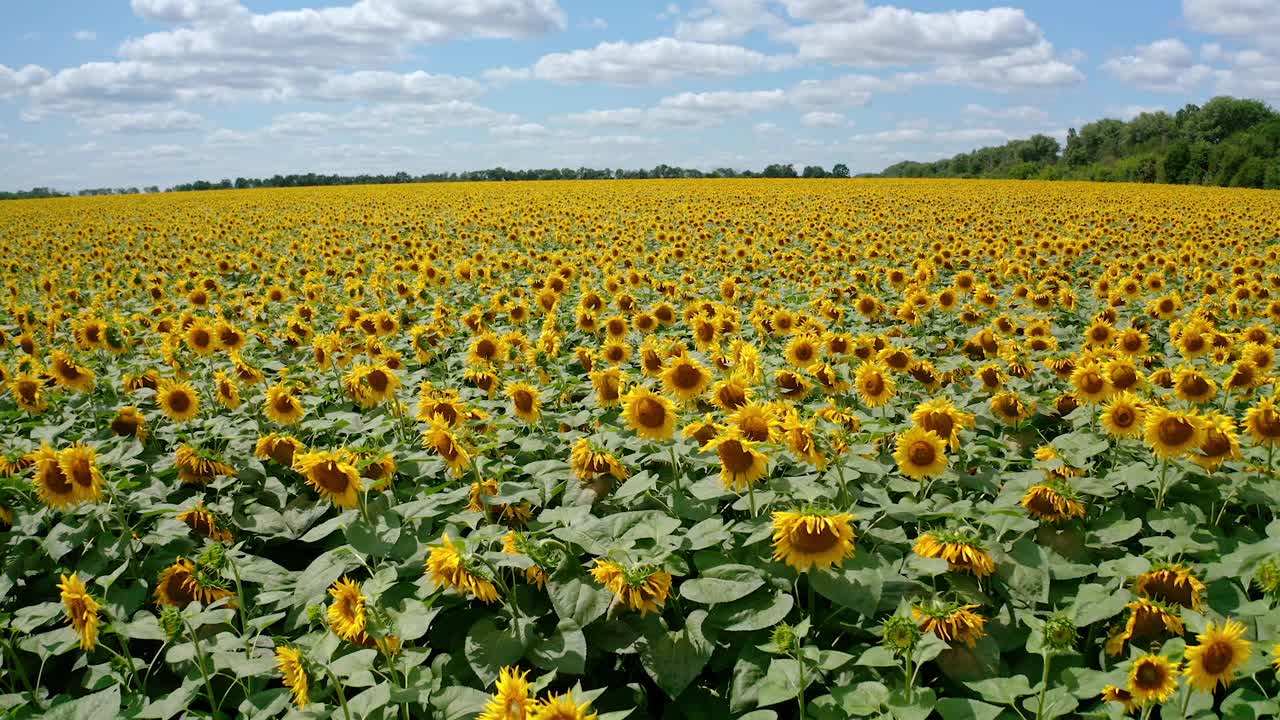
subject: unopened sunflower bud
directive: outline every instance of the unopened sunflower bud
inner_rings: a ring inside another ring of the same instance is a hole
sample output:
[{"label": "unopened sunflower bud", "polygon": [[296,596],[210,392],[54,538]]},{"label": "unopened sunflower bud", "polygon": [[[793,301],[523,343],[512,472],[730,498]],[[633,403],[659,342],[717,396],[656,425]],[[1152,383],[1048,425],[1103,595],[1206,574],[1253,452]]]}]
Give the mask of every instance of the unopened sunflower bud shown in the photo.
[{"label": "unopened sunflower bud", "polygon": [[901,615],[895,615],[885,623],[882,641],[883,645],[895,653],[900,654],[910,652],[919,641],[921,634],[919,626],[909,618]]},{"label": "unopened sunflower bud", "polygon": [[307,606],[306,611],[309,624],[316,625],[323,625],[325,621],[325,611],[323,606],[318,604],[312,604]]},{"label": "unopened sunflower bud", "polygon": [[1272,558],[1262,564],[1258,569],[1254,577],[1254,583],[1267,595],[1273,598],[1280,598],[1280,559]]},{"label": "unopened sunflower bud", "polygon": [[796,648],[796,634],[794,628],[788,624],[783,623],[776,626],[773,631],[772,638],[774,644],[778,647],[778,651],[783,654],[791,653]]},{"label": "unopened sunflower bud", "polygon": [[1047,620],[1043,628],[1044,644],[1045,648],[1053,652],[1063,652],[1073,649],[1077,638],[1077,630],[1074,623],[1067,617],[1063,615],[1055,615]]},{"label": "unopened sunflower bud", "polygon": [[213,543],[206,548],[199,558],[199,564],[212,569],[220,570],[225,567],[227,561],[225,547],[220,543]]},{"label": "unopened sunflower bud", "polygon": [[178,608],[171,606],[166,606],[162,611],[159,620],[161,627],[170,641],[176,640],[182,636],[184,628],[181,612]]}]

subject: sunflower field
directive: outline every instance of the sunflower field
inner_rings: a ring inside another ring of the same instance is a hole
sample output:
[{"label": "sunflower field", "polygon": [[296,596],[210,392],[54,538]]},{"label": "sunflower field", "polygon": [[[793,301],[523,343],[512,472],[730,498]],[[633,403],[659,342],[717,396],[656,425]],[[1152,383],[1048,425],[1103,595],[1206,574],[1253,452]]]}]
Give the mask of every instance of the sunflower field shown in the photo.
[{"label": "sunflower field", "polygon": [[0,715],[17,718],[329,717],[553,720],[647,718],[1042,720],[1061,717],[1260,718],[1280,715],[1280,452],[1280,193],[1183,187],[987,181],[694,181],[370,186],[22,201],[0,203],[0,383]]}]

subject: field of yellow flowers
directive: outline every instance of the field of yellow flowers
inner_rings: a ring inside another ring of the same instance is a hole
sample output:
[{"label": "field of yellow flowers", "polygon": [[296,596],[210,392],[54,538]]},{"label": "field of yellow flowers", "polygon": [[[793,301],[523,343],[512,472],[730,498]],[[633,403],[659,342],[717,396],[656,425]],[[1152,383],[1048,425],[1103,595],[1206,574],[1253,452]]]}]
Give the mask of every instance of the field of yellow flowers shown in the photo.
[{"label": "field of yellow flowers", "polygon": [[1276,352],[1280,339],[1280,193],[1180,187],[981,181],[701,181],[508,183],[294,189],[6,202],[0,208],[4,295],[0,321],[0,713],[19,718],[319,717],[504,719],[769,718],[1261,718],[1280,714],[1280,478]]}]

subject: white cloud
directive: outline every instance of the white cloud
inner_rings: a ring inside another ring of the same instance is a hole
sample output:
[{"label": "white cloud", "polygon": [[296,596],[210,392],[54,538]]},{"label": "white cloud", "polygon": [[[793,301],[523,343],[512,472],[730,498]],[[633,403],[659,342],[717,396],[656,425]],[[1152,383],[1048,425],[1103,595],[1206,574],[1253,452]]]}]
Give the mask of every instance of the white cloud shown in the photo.
[{"label": "white cloud", "polygon": [[535,123],[515,123],[490,127],[489,132],[495,136],[509,138],[528,138],[541,137],[548,134],[548,129],[541,124]]},{"label": "white cloud", "polygon": [[95,31],[89,30],[78,30],[73,33],[73,39],[84,42],[92,41],[96,39],[97,35]]},{"label": "white cloud", "polygon": [[220,19],[237,12],[245,11],[237,0],[132,0],[131,5],[133,11],[138,17],[151,22],[170,24],[180,24]]},{"label": "white cloud", "polygon": [[468,102],[455,100],[441,103],[420,104],[406,103],[386,103],[356,108],[346,113],[298,112],[286,113],[275,116],[265,132],[276,137],[318,136],[338,133],[423,135],[442,127],[484,127],[514,124],[517,117]]},{"label": "white cloud", "polygon": [[1122,82],[1148,90],[1178,93],[1185,93],[1195,88],[1208,79],[1212,72],[1210,66],[1195,63],[1192,51],[1180,39],[1168,38],[1139,46],[1133,54],[1112,58],[1103,63],[1102,67]]},{"label": "white cloud", "polygon": [[359,71],[353,73],[328,77],[318,87],[306,94],[319,99],[338,101],[367,100],[391,100],[410,99],[423,102],[434,102],[475,97],[483,90],[478,82],[467,78],[445,75],[435,75],[421,71],[404,74],[384,71]]},{"label": "white cloud", "polygon": [[855,134],[851,139],[858,142],[897,144],[907,143],[920,144],[970,144],[1001,142],[1011,139],[1011,135],[1002,129],[989,127],[939,130],[931,132],[923,127],[901,126],[895,129],[869,133]]},{"label": "white cloud", "polygon": [[1190,26],[1203,33],[1252,40],[1266,46],[1280,47],[1280,4],[1271,0],[1182,0],[1183,14]]},{"label": "white cloud", "polygon": [[986,118],[1014,120],[1028,122],[1043,122],[1049,119],[1048,113],[1037,107],[1026,105],[992,108],[979,104],[970,103],[965,106],[963,110],[965,114]]},{"label": "white cloud", "polygon": [[760,91],[719,91],[699,93],[687,92],[661,99],[658,108],[680,111],[700,112],[716,114],[742,114],[779,108],[787,102],[787,96],[783,90],[764,90]]},{"label": "white cloud", "polygon": [[679,39],[706,42],[723,42],[738,39],[758,29],[765,29],[773,31],[784,29],[787,23],[769,11],[767,0],[708,0],[708,4],[698,16],[679,21],[675,28],[675,37]]},{"label": "white cloud", "polygon": [[39,66],[30,64],[16,70],[0,63],[0,98],[6,98],[45,82],[50,76],[49,71]]},{"label": "white cloud", "polygon": [[819,128],[834,128],[846,125],[846,117],[841,113],[825,111],[812,111],[803,115],[801,119],[802,124],[808,127]]},{"label": "white cloud", "polygon": [[512,68],[508,66],[501,66],[483,71],[482,76],[487,80],[496,84],[502,84],[526,80],[530,78],[532,74],[531,70],[527,68]]},{"label": "white cloud", "polygon": [[605,42],[593,48],[545,55],[536,62],[532,69],[536,78],[558,83],[602,83],[633,86],[663,84],[682,76],[730,76],[785,69],[795,64],[794,58],[787,56],[771,56],[736,45],[695,42],[663,37],[637,43],[623,42]]},{"label": "white cloud", "polygon": [[790,89],[789,94],[793,103],[799,106],[821,108],[860,106],[867,104],[870,100],[872,91],[887,90],[893,89],[892,84],[872,75],[849,75],[826,80],[805,80],[798,83]]},{"label": "white cloud", "polygon": [[80,118],[80,123],[95,134],[127,133],[154,134],[198,130],[204,120],[198,114],[182,110],[169,110],[158,112],[113,113],[97,116]]}]

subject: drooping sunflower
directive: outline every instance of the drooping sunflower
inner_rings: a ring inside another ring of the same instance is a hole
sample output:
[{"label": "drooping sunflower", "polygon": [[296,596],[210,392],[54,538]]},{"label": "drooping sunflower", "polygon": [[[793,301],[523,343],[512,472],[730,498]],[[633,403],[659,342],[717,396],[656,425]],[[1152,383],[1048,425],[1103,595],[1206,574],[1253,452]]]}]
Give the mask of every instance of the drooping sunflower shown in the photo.
[{"label": "drooping sunflower", "polygon": [[1255,445],[1265,447],[1273,447],[1280,446],[1280,410],[1276,405],[1276,396],[1260,398],[1258,402],[1246,411],[1245,420],[1245,429]]},{"label": "drooping sunflower", "polygon": [[536,708],[537,702],[530,694],[530,684],[527,679],[528,671],[520,672],[516,667],[504,666],[500,672],[495,691],[475,720],[531,720],[531,711]]},{"label": "drooping sunflower", "polygon": [[784,562],[800,572],[808,571],[812,567],[824,570],[841,564],[855,553],[854,541],[856,537],[851,524],[854,515],[847,513],[829,513],[814,511],[783,511],[772,513],[773,533],[773,558]]},{"label": "drooping sunflower", "polygon": [[1176,611],[1176,606],[1172,609],[1161,602],[1147,598],[1140,598],[1127,604],[1129,615],[1123,628],[1117,629],[1109,638],[1105,646],[1106,652],[1110,655],[1119,655],[1127,642],[1147,642],[1160,639],[1166,635],[1181,635],[1184,631],[1183,621]]},{"label": "drooping sunflower", "polygon": [[676,417],[672,402],[665,397],[656,394],[642,386],[636,386],[624,397],[624,410],[623,414],[628,426],[641,437],[653,440],[668,440],[673,436],[676,424]]},{"label": "drooping sunflower", "polygon": [[399,379],[390,368],[382,364],[373,364],[359,363],[353,365],[344,376],[343,385],[346,391],[361,407],[370,408],[392,396],[399,385]]},{"label": "drooping sunflower", "polygon": [[528,720],[596,720],[598,714],[592,711],[590,702],[577,703],[571,690],[563,694],[549,695],[536,703]]},{"label": "drooping sunflower", "polygon": [[126,406],[119,409],[110,424],[110,429],[115,435],[123,437],[135,437],[140,441],[145,442],[149,436],[145,418],[136,406]]},{"label": "drooping sunflower", "polygon": [[307,452],[296,456],[292,466],[294,470],[306,477],[307,481],[321,496],[340,508],[355,508],[359,503],[359,495],[362,489],[362,481],[356,465],[358,459],[348,449]]},{"label": "drooping sunflower", "polygon": [[1029,402],[1025,400],[1014,391],[1002,391],[992,396],[989,402],[989,406],[995,418],[1009,425],[1016,425],[1031,416],[1035,411],[1034,402]]},{"label": "drooping sunflower", "polygon": [[1128,674],[1127,688],[1135,703],[1141,706],[1151,703],[1164,703],[1173,695],[1178,686],[1178,670],[1170,660],[1162,655],[1146,654],[1133,661]]},{"label": "drooping sunflower", "polygon": [[432,418],[430,425],[423,433],[423,445],[432,450],[444,460],[451,474],[455,477],[460,476],[471,464],[471,456],[469,452],[459,439],[453,433],[449,425],[443,418],[437,416]]},{"label": "drooping sunflower", "polygon": [[1192,461],[1210,471],[1216,470],[1225,460],[1241,458],[1241,451],[1234,418],[1221,412],[1216,411],[1204,416],[1205,435],[1203,443],[1189,456]]},{"label": "drooping sunflower", "polygon": [[284,684],[290,691],[294,703],[300,710],[305,708],[309,704],[308,679],[304,658],[301,652],[297,648],[281,645],[276,650],[277,668],[281,674]]},{"label": "drooping sunflower", "polygon": [[884,405],[890,401],[896,393],[896,382],[884,367],[878,363],[868,362],[863,362],[855,373],[854,384],[860,398],[866,406],[874,408]]},{"label": "drooping sunflower", "polygon": [[1119,438],[1130,438],[1140,436],[1143,432],[1146,420],[1147,406],[1140,398],[1128,391],[1120,391],[1111,396],[1103,407],[1100,418],[1101,425],[1109,435]]},{"label": "drooping sunflower", "polygon": [[820,469],[826,468],[827,459],[818,446],[816,430],[813,419],[803,420],[796,408],[789,408],[784,415],[781,425],[783,440],[793,455],[798,459]]},{"label": "drooping sunflower", "polygon": [[936,530],[921,534],[914,543],[913,550],[917,555],[927,558],[941,558],[948,561],[950,570],[954,572],[966,572],[980,578],[989,576],[995,572],[994,561],[977,538],[958,531]]},{"label": "drooping sunflower", "polygon": [[[512,530],[503,535],[502,544],[504,553],[514,555],[529,555],[526,551],[530,550],[530,544],[520,532]],[[548,578],[548,572],[535,559],[524,571],[526,581],[539,589],[544,589]]]},{"label": "drooping sunflower", "polygon": [[229,410],[234,410],[240,407],[242,400],[239,389],[234,380],[221,370],[214,373],[214,396],[216,403]]},{"label": "drooping sunflower", "polygon": [[179,423],[188,421],[199,415],[200,401],[198,391],[187,382],[167,381],[162,383],[157,391],[156,400],[163,413],[172,420]]},{"label": "drooping sunflower", "polygon": [[359,584],[345,576],[330,587],[328,592],[334,600],[327,610],[328,623],[331,630],[342,639],[361,645],[367,644],[368,635],[366,631],[368,618],[365,605],[366,599]]},{"label": "drooping sunflower", "polygon": [[157,581],[153,597],[156,604],[169,607],[184,608],[193,601],[208,605],[221,599],[233,597],[234,592],[223,586],[221,579],[213,577],[199,568],[190,560],[180,557],[171,565],[162,571]]},{"label": "drooping sunflower", "polygon": [[433,547],[427,559],[425,568],[435,586],[452,588],[463,594],[475,597],[485,603],[497,602],[498,596],[497,588],[486,572],[471,563],[446,532],[441,539],[441,544]]},{"label": "drooping sunflower", "polygon": [[512,409],[515,415],[526,423],[536,424],[541,416],[541,395],[537,388],[525,382],[516,382],[508,385],[504,391],[512,403]]},{"label": "drooping sunflower", "polygon": [[78,577],[76,572],[69,577],[61,574],[58,586],[67,618],[79,638],[80,649],[91,652],[96,646],[99,628],[101,620],[98,613],[101,604],[89,594],[85,585]]},{"label": "drooping sunflower", "polygon": [[1221,626],[1210,621],[1204,633],[1196,635],[1198,644],[1186,648],[1184,659],[1186,663],[1185,673],[1188,683],[1197,690],[1211,693],[1219,685],[1225,688],[1231,685],[1237,672],[1248,660],[1252,651],[1251,643],[1244,638],[1245,626],[1237,621],[1228,619]]},{"label": "drooping sunflower", "polygon": [[75,362],[69,355],[61,351],[54,351],[50,357],[49,371],[57,384],[72,391],[82,393],[92,390],[96,374],[91,369]]},{"label": "drooping sunflower", "polygon": [[962,642],[971,648],[975,646],[977,641],[986,635],[985,628],[986,618],[973,611],[980,606],[974,604],[965,605],[951,604],[942,606],[913,605],[912,613],[919,625],[921,632],[930,633],[947,642]]},{"label": "drooping sunflower", "polygon": [[27,456],[36,469],[33,479],[38,497],[50,508],[61,509],[74,505],[81,501],[80,495],[76,486],[65,474],[59,462],[57,453],[47,445],[43,446]]},{"label": "drooping sunflower", "polygon": [[753,392],[748,382],[739,372],[734,372],[728,377],[714,384],[711,393],[712,401],[723,410],[727,412],[732,412],[746,405],[753,398]]},{"label": "drooping sunflower", "polygon": [[631,609],[640,611],[643,616],[651,611],[660,612],[671,589],[672,579],[670,574],[653,565],[643,564],[626,567],[609,560],[597,559],[590,572],[597,582],[614,593],[618,601]]},{"label": "drooping sunflower", "polygon": [[1043,522],[1057,523],[1076,518],[1083,518],[1086,514],[1086,508],[1079,495],[1065,478],[1050,476],[1044,482],[1031,486],[1024,495],[1019,504],[1026,509],[1031,516]]},{"label": "drooping sunflower", "polygon": [[1131,713],[1140,708],[1133,696],[1127,689],[1118,687],[1113,685],[1106,685],[1101,694],[1103,701],[1117,703],[1121,705],[1124,713]]},{"label": "drooping sunflower", "polygon": [[176,448],[174,455],[174,466],[178,469],[179,477],[183,483],[191,485],[204,485],[212,481],[219,476],[234,476],[238,474],[237,470],[206,451],[198,449],[188,444],[184,444]]},{"label": "drooping sunflower", "polygon": [[702,395],[710,384],[712,379],[712,373],[691,356],[686,355],[679,357],[673,358],[660,374],[664,390],[678,399],[681,403],[688,403],[692,402]]},{"label": "drooping sunflower", "polygon": [[1162,458],[1172,458],[1181,456],[1200,446],[1204,443],[1205,432],[1202,418],[1194,412],[1175,411],[1162,407],[1152,407],[1148,413],[1144,431],[1146,441],[1156,455]]},{"label": "drooping sunflower", "polygon": [[209,509],[200,501],[193,507],[178,514],[177,519],[185,524],[194,532],[199,535],[218,542],[229,543],[234,542],[234,536],[229,529],[223,527],[217,514]]},{"label": "drooping sunflower", "polygon": [[720,428],[716,423],[711,413],[707,413],[700,419],[690,423],[684,427],[681,434],[686,438],[692,438],[698,443],[699,447],[704,447],[719,434]]},{"label": "drooping sunflower", "polygon": [[589,376],[596,393],[597,402],[602,407],[612,407],[619,404],[623,396],[623,388],[626,381],[626,375],[617,366],[604,369],[590,371]]},{"label": "drooping sunflower", "polygon": [[305,446],[301,441],[290,435],[278,433],[271,433],[259,438],[255,445],[254,456],[264,460],[269,459],[285,467],[292,467],[295,456],[305,451]]},{"label": "drooping sunflower", "polygon": [[1169,564],[1156,567],[1138,576],[1133,583],[1133,591],[1140,596],[1150,598],[1171,605],[1176,605],[1201,612],[1204,606],[1203,594],[1206,590],[1206,585],[1195,576],[1191,568],[1182,564]]},{"label": "drooping sunflower", "polygon": [[288,386],[283,383],[279,383],[267,389],[264,405],[264,413],[272,421],[281,425],[293,425],[299,422],[305,414],[305,408],[301,400],[296,397]]},{"label": "drooping sunflower", "polygon": [[102,497],[105,480],[96,460],[96,451],[91,446],[78,442],[73,445],[58,452],[57,461],[64,477],[74,487],[77,500],[81,502],[98,502]]},{"label": "drooping sunflower", "polygon": [[720,461],[721,467],[720,478],[726,487],[741,491],[748,489],[750,485],[765,475],[768,467],[768,457],[757,449],[755,442],[745,437],[738,428],[730,426],[703,446],[703,451],[715,451]]},{"label": "drooping sunflower", "polygon": [[622,465],[613,454],[592,444],[586,437],[581,437],[574,445],[571,451],[570,465],[575,474],[581,482],[588,483],[600,475],[608,474],[617,480],[626,480],[630,473]]},{"label": "drooping sunflower", "polygon": [[945,453],[946,443],[937,433],[914,425],[908,432],[900,434],[897,440],[894,457],[901,472],[909,477],[922,480],[942,474],[947,468],[949,461]]},{"label": "drooping sunflower", "polygon": [[974,416],[959,409],[947,398],[933,398],[922,403],[912,412],[911,419],[916,426],[935,433],[947,443],[947,447],[954,450],[960,447],[959,433],[962,429],[974,427],[975,421]]}]

